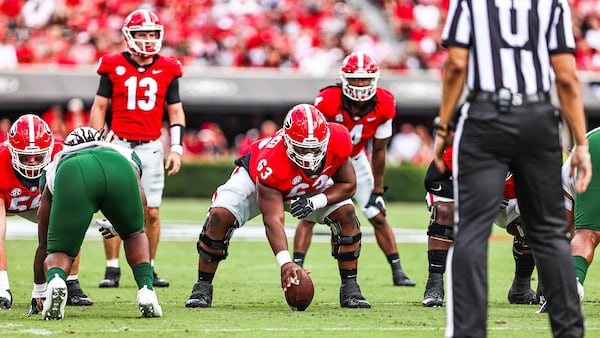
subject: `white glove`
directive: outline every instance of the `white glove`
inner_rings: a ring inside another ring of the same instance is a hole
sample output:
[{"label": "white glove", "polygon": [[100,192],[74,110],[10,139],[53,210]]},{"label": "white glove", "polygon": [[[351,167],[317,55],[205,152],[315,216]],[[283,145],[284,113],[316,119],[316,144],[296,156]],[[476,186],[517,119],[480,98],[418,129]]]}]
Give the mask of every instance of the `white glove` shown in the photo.
[{"label": "white glove", "polygon": [[101,227],[97,230],[101,233],[105,239],[109,239],[114,237],[119,236],[118,232],[116,231],[110,221],[106,219],[102,219],[102,220],[98,219],[95,223]]},{"label": "white glove", "polygon": [[12,295],[10,291],[10,289],[0,289],[0,311],[2,308],[11,309],[12,307]]}]

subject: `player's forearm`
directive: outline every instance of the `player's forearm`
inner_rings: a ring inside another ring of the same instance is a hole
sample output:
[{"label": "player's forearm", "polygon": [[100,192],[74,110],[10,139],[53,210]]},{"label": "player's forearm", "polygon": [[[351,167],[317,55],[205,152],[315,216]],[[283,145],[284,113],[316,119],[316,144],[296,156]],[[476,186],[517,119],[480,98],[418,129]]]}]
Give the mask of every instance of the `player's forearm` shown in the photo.
[{"label": "player's forearm", "polygon": [[462,93],[464,86],[466,77],[468,56],[468,50],[466,49],[455,47],[448,48],[449,56],[444,66],[443,87],[439,113],[439,125],[446,126],[452,121],[455,110]]},{"label": "player's forearm", "polygon": [[273,252],[275,255],[280,252],[284,250],[288,250],[287,235],[286,237],[283,220],[279,221],[280,220],[274,221],[269,219],[263,216],[263,220],[265,228],[265,233]]},{"label": "player's forearm", "polygon": [[372,168],[374,179],[374,186],[373,191],[378,192],[383,191],[384,182],[385,164],[386,158],[385,149],[382,150],[374,151],[372,157]]}]

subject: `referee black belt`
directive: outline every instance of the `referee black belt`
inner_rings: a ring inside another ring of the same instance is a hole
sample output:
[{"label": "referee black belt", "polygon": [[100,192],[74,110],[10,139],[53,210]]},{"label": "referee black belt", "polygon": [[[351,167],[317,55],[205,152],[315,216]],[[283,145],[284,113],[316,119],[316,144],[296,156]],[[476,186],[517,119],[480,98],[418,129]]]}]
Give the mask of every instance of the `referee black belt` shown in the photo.
[{"label": "referee black belt", "polygon": [[[502,96],[502,99],[506,100],[513,106],[519,106],[530,103],[546,102],[550,102],[550,96],[548,92],[537,92],[533,94],[529,95],[521,94],[519,93],[515,94],[508,92],[508,97]],[[498,103],[501,98],[500,94],[497,92],[475,91],[470,93],[467,98],[467,101],[472,102],[487,102]]]},{"label": "referee black belt", "polygon": [[115,137],[121,141],[128,143],[129,143],[132,148],[138,146],[152,142],[153,140],[133,140],[129,139],[121,138],[115,135]]}]

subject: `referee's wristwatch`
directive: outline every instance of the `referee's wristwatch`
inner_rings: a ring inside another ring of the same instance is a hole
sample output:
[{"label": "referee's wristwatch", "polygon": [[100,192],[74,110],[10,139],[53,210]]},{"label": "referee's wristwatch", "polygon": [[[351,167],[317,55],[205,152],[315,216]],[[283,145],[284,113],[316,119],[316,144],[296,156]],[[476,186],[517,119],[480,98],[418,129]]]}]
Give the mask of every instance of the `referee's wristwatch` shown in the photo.
[{"label": "referee's wristwatch", "polygon": [[433,124],[433,128],[440,136],[445,137],[449,134],[447,133],[455,128],[454,127],[452,123],[444,124],[439,124],[440,118],[439,116],[434,119]]}]

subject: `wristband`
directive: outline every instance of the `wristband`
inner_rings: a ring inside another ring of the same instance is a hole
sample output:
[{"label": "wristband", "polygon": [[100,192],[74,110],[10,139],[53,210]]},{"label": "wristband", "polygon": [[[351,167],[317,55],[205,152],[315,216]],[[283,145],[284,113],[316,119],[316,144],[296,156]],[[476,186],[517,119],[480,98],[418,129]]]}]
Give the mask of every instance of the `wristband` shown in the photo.
[{"label": "wristband", "polygon": [[323,208],[328,205],[326,195],[323,193],[320,193],[307,199],[311,201],[313,205],[315,210],[318,209]]},{"label": "wristband", "polygon": [[181,146],[183,144],[184,126],[180,124],[175,124],[170,126],[170,135],[171,143],[170,141],[171,146],[177,145]]},{"label": "wristband", "polygon": [[282,250],[276,254],[276,259],[280,267],[281,267],[286,264],[292,262],[292,260],[290,254],[288,250]]},{"label": "wristband", "polygon": [[171,152],[178,153],[180,156],[183,155],[183,146],[181,145],[171,145]]},{"label": "wristband", "polygon": [[10,289],[7,271],[0,271],[0,290],[6,290]]}]

